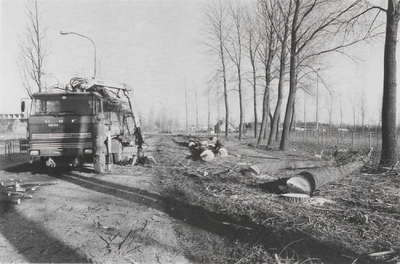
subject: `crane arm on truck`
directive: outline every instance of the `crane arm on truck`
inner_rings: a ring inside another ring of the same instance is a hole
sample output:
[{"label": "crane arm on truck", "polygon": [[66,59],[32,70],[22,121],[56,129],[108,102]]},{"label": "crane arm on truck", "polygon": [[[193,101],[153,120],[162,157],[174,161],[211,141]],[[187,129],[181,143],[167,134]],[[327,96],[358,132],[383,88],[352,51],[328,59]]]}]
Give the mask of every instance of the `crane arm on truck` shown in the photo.
[{"label": "crane arm on truck", "polygon": [[[101,87],[107,91],[109,91],[119,97],[119,92],[122,91],[128,102],[129,108],[131,112],[134,126],[135,143],[138,147],[138,152],[142,150],[142,146],[144,143],[143,137],[141,131],[141,127],[139,118],[136,109],[132,104],[133,96],[133,89],[125,83],[120,83],[109,81],[107,81],[95,78],[89,79],[79,79],[78,85],[74,85],[80,89],[89,91],[95,87]],[[111,90],[117,90],[117,93],[116,93]]]}]

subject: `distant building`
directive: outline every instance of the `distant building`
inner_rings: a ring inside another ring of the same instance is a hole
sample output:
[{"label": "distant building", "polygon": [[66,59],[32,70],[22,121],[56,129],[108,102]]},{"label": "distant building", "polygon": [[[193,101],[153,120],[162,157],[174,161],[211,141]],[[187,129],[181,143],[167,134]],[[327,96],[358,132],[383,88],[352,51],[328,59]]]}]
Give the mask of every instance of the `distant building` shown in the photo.
[{"label": "distant building", "polygon": [[26,133],[27,119],[27,117],[23,114],[0,114],[0,133]]},{"label": "distant building", "polygon": [[[217,133],[223,133],[225,132],[225,128],[226,124],[225,120],[221,120],[215,125],[214,126],[214,132]],[[229,122],[228,123],[228,132],[232,132],[236,131],[235,127]]]},{"label": "distant building", "polygon": [[[312,130],[317,130],[317,123],[315,122],[309,122],[303,123],[305,122],[296,122],[296,126],[293,129],[297,131]],[[329,124],[322,123],[318,123],[318,128],[321,129],[328,130],[329,128]]]}]

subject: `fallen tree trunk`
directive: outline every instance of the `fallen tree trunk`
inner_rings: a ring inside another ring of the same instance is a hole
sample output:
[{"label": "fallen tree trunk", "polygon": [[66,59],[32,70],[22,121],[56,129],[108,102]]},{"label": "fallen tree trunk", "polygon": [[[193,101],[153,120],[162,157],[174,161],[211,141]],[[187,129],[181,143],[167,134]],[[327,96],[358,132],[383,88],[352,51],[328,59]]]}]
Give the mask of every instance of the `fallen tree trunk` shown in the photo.
[{"label": "fallen tree trunk", "polygon": [[252,166],[257,166],[261,173],[271,173],[276,172],[282,170],[297,170],[308,169],[333,166],[335,162],[335,160],[331,159],[333,160],[319,160],[297,161],[288,161],[284,162],[280,161],[271,161],[263,163],[255,164]]},{"label": "fallen tree trunk", "polygon": [[353,172],[360,169],[363,165],[363,161],[357,161],[345,165],[340,167],[334,167],[318,168],[302,172],[288,179],[286,184],[289,192],[292,193],[299,193],[306,194],[312,196],[315,190],[326,184],[340,180],[347,176]]},{"label": "fallen tree trunk", "polygon": [[12,187],[17,185],[22,186],[27,186],[32,185],[36,186],[51,185],[57,184],[60,183],[56,180],[40,181],[34,180],[30,180],[20,181],[10,180],[12,181],[1,182],[1,186],[6,187]]}]

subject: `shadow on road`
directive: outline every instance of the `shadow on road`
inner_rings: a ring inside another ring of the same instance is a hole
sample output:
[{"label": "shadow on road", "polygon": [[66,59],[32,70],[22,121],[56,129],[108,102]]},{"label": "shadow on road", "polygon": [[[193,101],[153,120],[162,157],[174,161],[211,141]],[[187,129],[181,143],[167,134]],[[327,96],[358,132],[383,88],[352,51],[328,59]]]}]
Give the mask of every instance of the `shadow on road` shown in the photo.
[{"label": "shadow on road", "polygon": [[33,221],[26,217],[14,207],[16,205],[0,201],[0,232],[14,248],[19,253],[23,255],[25,259],[23,260],[32,263],[90,263],[90,260],[86,259],[84,255],[80,254],[76,249],[66,245],[47,231],[46,227],[39,223]]}]

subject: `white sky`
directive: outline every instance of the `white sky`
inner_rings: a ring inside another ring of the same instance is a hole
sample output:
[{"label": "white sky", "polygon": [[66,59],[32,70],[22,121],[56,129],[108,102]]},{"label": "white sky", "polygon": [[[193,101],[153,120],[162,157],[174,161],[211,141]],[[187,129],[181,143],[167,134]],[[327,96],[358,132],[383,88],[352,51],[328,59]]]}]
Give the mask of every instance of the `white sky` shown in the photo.
[{"label": "white sky", "polygon": [[[49,75],[44,81],[49,85],[55,85],[57,79],[62,83],[67,83],[73,77],[91,77],[93,73],[93,46],[90,41],[75,35],[60,36],[60,31],[71,31],[90,37],[96,44],[98,77],[126,83],[135,89],[137,109],[147,117],[151,112],[156,115],[164,108],[170,115],[177,116],[183,125],[185,121],[185,108],[184,85],[185,79],[190,99],[189,106],[190,124],[195,124],[195,112],[194,89],[197,89],[200,117],[199,124],[207,125],[207,101],[204,90],[212,69],[204,47],[200,44],[202,37],[201,28],[204,24],[201,7],[205,0],[128,0],[72,0],[68,1],[56,0],[45,0],[41,2],[43,12],[42,23],[48,27],[47,36],[49,54],[46,61],[45,70]],[[368,120],[376,124],[380,111],[383,76],[383,41],[372,46],[362,45],[351,51],[359,56],[361,62],[357,65],[343,57],[332,57],[327,63],[332,67],[321,74],[330,83],[335,95],[335,108],[334,121],[339,122],[338,94],[342,94],[342,103],[345,114],[344,121],[352,124],[351,104],[354,97],[360,98],[361,93],[365,93],[368,104]],[[19,79],[16,61],[18,50],[18,39],[27,23],[27,19],[24,13],[25,0],[0,0],[1,5],[0,92],[0,113],[19,113],[20,98],[27,97]],[[315,98],[308,97],[306,103],[308,121],[315,121]],[[327,121],[324,90],[320,82],[320,121]],[[246,121],[249,122],[253,118],[250,94],[247,98]],[[232,95],[231,114],[237,123],[238,102]],[[300,91],[297,118],[303,120],[303,97]],[[213,97],[213,106],[212,123],[216,122],[216,103]],[[221,116],[223,110],[221,101]]]}]

